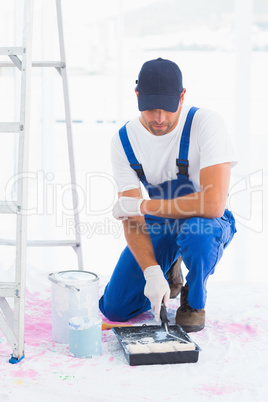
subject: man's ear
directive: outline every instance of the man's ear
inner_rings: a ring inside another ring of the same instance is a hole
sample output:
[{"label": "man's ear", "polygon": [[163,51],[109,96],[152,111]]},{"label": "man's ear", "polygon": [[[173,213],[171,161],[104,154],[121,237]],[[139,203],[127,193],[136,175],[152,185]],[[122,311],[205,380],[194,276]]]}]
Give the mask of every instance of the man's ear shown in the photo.
[{"label": "man's ear", "polygon": [[135,87],[135,91],[137,99],[138,101],[138,94],[139,94],[137,90],[136,89]]},{"label": "man's ear", "polygon": [[183,102],[184,101],[184,97],[186,92],[186,89],[184,88],[181,94],[180,101]]}]

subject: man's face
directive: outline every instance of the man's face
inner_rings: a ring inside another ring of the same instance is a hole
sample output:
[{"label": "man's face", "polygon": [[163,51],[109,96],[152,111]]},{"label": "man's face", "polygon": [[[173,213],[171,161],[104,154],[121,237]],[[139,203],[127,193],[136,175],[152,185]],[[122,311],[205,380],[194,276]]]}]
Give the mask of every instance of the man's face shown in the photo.
[{"label": "man's face", "polygon": [[179,117],[180,113],[180,106],[177,111],[173,113],[160,109],[154,109],[141,112],[140,120],[144,127],[150,132],[154,135],[159,136],[167,134],[175,128],[178,122]]},{"label": "man's face", "polygon": [[[182,107],[186,90],[185,88],[182,93],[178,108],[176,112],[169,112],[162,109],[154,109],[143,111],[141,113],[140,120],[143,125],[148,131],[154,135],[159,136],[167,134],[171,131],[177,126]],[[135,90],[137,98],[138,98],[138,92]]]}]

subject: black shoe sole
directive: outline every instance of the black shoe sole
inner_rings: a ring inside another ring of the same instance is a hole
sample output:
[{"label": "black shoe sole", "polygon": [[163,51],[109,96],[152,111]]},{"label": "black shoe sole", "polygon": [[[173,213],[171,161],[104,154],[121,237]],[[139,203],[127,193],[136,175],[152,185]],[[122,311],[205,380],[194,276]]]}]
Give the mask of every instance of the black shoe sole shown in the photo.
[{"label": "black shoe sole", "polygon": [[181,326],[183,330],[187,333],[192,332],[196,332],[200,331],[205,328],[205,323],[202,324],[198,326],[199,325],[185,326]]}]

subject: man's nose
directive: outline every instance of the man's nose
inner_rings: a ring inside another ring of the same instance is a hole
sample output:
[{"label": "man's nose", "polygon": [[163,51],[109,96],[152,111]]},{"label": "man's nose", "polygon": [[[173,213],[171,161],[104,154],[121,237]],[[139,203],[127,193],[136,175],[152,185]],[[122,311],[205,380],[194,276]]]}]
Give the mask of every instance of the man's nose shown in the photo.
[{"label": "man's nose", "polygon": [[164,110],[160,109],[156,109],[155,112],[155,119],[157,123],[157,124],[161,124],[165,119],[165,115]]}]

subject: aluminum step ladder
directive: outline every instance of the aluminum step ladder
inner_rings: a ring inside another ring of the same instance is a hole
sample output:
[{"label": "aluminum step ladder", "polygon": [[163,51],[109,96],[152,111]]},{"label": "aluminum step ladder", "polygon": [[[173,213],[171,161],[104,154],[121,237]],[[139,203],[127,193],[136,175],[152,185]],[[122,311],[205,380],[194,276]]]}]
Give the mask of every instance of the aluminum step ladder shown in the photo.
[{"label": "aluminum step ladder", "polygon": [[[20,122],[6,122],[0,123],[0,133],[19,133],[18,158],[18,175],[27,177],[29,152],[30,95],[31,67],[52,67],[56,69],[62,78],[69,160],[69,165],[72,188],[73,213],[76,231],[74,240],[37,240],[27,241],[27,180],[19,180],[17,186],[17,201],[0,201],[0,214],[16,214],[16,240],[0,239],[0,245],[16,245],[15,282],[0,282],[0,328],[10,345],[13,351],[9,362],[13,364],[19,362],[24,356],[25,295],[26,263],[26,252],[27,246],[71,246],[76,253],[78,262],[78,269],[83,271],[83,266],[80,234],[77,230],[79,223],[79,216],[76,207],[78,203],[78,197],[74,187],[76,183],[72,135],[72,128],[66,67],[62,19],[61,0],[55,0],[57,13],[57,19],[60,55],[60,61],[42,61],[32,62],[33,0],[24,0],[23,47],[12,47],[0,48],[0,55],[7,56],[7,61],[0,61],[0,67],[15,67],[21,71]],[[7,298],[14,298],[14,309],[11,308]]]}]

